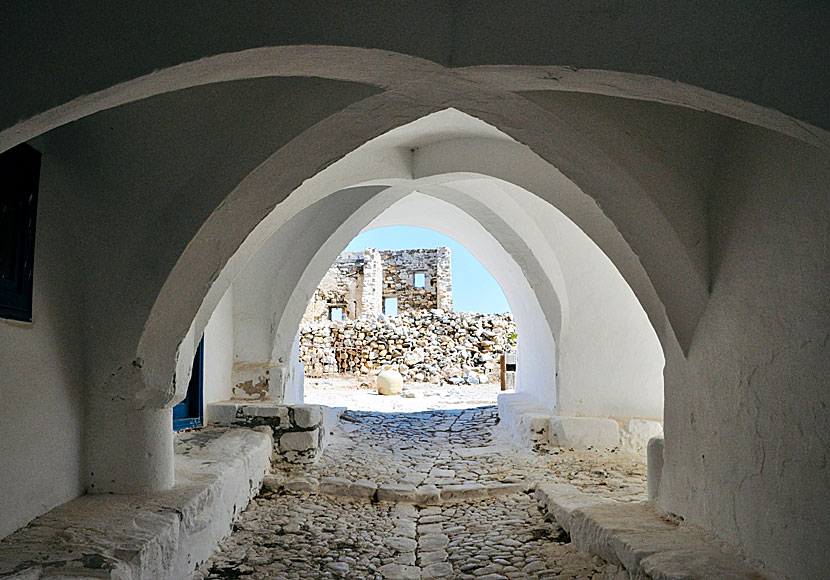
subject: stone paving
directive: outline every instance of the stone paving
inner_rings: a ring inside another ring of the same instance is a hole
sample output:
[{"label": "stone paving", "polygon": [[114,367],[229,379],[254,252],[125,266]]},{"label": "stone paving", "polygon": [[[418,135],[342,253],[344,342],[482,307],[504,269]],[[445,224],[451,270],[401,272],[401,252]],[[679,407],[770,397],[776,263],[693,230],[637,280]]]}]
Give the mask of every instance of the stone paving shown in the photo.
[{"label": "stone paving", "polygon": [[[541,481],[569,482],[587,492],[624,501],[642,501],[645,496],[645,462],[616,453],[562,451],[541,456],[512,447],[499,432],[495,407],[473,409],[405,414],[347,412],[334,432],[333,441],[314,465],[277,468],[260,496],[243,512],[230,538],[223,542],[220,551],[194,575],[194,580],[235,578],[266,579],[356,578],[396,580],[447,578],[492,580],[538,578],[623,580],[629,576],[618,568],[576,551],[560,528],[547,517],[531,494],[523,492]],[[414,503],[411,494],[402,500],[386,490],[438,489],[442,500]],[[490,490],[465,496],[459,489]]]}]

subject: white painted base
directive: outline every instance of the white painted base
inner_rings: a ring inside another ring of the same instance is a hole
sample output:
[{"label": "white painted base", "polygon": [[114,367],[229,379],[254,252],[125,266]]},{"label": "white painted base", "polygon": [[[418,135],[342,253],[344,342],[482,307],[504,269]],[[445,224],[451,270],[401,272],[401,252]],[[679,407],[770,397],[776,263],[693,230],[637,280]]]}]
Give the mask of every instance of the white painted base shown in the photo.
[{"label": "white painted base", "polygon": [[[233,520],[259,490],[263,478],[269,470],[272,442],[267,434],[246,429],[207,429],[177,435],[175,456],[176,484],[173,489],[144,496],[128,495],[86,495],[55,508],[0,542],[0,577],[17,570],[16,578],[62,577],[122,580],[128,578],[163,578],[167,580],[186,580],[199,564],[211,556],[218,542],[230,533]],[[96,563],[94,569],[84,568],[84,561]]]},{"label": "white painted base", "polygon": [[560,447],[578,450],[617,448],[624,452],[641,455],[645,455],[648,443],[651,438],[662,435],[662,425],[659,421],[639,419],[630,419],[625,423],[611,418],[593,417],[577,417],[557,416],[550,410],[540,405],[529,395],[522,393],[507,393],[498,395],[498,406],[501,429],[520,446],[537,450],[553,447]]},{"label": "white painted base", "polygon": [[550,420],[549,427],[549,439],[551,446],[556,447],[570,448],[580,451],[591,449],[607,449],[618,448],[620,444],[620,430],[617,422],[613,419],[590,417],[555,417]]},{"label": "white painted base", "polygon": [[498,395],[499,426],[521,447],[537,450],[549,447],[548,427],[552,414],[550,410],[541,406],[531,397],[522,393],[507,393]]}]

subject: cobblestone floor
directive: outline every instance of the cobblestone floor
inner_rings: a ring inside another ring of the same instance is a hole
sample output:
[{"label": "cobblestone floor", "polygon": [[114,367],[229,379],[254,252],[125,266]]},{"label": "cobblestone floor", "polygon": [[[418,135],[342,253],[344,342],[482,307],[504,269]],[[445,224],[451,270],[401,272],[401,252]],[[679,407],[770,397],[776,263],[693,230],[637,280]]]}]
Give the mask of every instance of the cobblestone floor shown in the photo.
[{"label": "cobblestone floor", "polygon": [[[265,490],[243,513],[232,535],[222,544],[220,552],[194,575],[194,579],[301,579],[336,578],[407,580],[446,578],[494,580],[538,578],[622,580],[628,576],[617,568],[576,551],[555,524],[548,520],[531,494],[523,493],[422,507],[406,503],[378,502],[319,494],[296,493]],[[566,481],[589,492],[625,501],[645,499],[645,462],[615,453],[561,451],[542,456],[512,447],[498,430],[495,407],[405,414],[349,412],[341,421],[332,441],[316,464],[276,470],[282,479],[340,477],[353,481],[368,480],[378,484],[403,483],[441,487],[471,483]]]}]

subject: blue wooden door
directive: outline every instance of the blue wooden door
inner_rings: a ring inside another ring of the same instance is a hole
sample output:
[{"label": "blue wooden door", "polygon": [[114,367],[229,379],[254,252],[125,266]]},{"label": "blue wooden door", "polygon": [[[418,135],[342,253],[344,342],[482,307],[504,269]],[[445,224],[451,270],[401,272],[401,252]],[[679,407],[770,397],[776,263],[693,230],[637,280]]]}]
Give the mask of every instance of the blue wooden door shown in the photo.
[{"label": "blue wooden door", "polygon": [[173,426],[174,430],[179,430],[203,426],[203,406],[202,401],[203,381],[204,359],[204,337],[202,337],[193,362],[193,367],[186,397],[182,402],[173,407]]}]

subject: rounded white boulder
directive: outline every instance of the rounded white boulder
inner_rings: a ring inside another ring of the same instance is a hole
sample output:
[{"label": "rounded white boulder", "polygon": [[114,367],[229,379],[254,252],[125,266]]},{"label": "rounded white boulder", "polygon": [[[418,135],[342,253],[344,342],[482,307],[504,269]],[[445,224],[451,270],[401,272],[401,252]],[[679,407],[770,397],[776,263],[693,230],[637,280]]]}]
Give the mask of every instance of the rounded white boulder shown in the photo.
[{"label": "rounded white boulder", "polygon": [[402,393],[403,389],[403,377],[396,369],[387,367],[378,374],[377,379],[377,390],[380,395],[398,395]]}]

